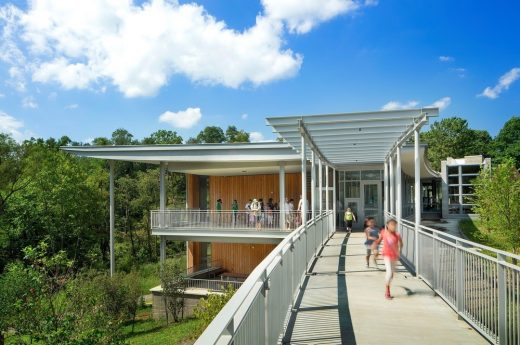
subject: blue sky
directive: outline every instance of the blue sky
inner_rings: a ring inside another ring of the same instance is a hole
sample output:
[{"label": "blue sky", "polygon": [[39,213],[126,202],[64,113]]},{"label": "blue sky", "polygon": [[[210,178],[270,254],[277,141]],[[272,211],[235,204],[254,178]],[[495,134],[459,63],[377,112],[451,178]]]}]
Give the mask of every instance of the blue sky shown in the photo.
[{"label": "blue sky", "polygon": [[344,0],[268,0],[144,1],[107,5],[104,0],[63,3],[44,1],[30,5],[23,1],[1,2],[0,9],[0,130],[10,133],[18,139],[67,135],[78,142],[99,136],[109,136],[114,129],[123,127],[140,139],[158,129],[176,130],[186,140],[208,125],[235,125],[255,134],[255,140],[274,138],[264,120],[266,116],[366,111],[400,107],[441,106],[441,117],[459,116],[467,119],[473,129],[486,129],[494,136],[509,118],[520,115],[520,57],[520,2],[381,0],[348,1]]}]

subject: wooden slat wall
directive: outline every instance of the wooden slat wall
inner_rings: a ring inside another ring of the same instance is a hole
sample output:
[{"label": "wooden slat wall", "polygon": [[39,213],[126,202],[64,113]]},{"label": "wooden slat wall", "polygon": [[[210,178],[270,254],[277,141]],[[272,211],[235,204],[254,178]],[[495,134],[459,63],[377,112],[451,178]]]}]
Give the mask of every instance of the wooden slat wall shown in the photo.
[{"label": "wooden slat wall", "polygon": [[[263,175],[229,176],[209,176],[210,209],[215,209],[216,201],[220,197],[223,202],[223,209],[227,210],[231,209],[231,204],[234,198],[239,202],[239,209],[244,209],[245,205],[249,199],[257,198],[258,199],[263,198],[265,203],[271,197],[275,202],[279,202],[279,174],[265,174]],[[296,206],[301,192],[301,173],[287,173],[285,179],[285,193],[287,198],[293,198]]]},{"label": "wooden slat wall", "polygon": [[187,200],[188,208],[193,209],[198,209],[199,207],[199,175],[187,174]]},{"label": "wooden slat wall", "polygon": [[248,274],[277,246],[273,244],[249,244],[227,243],[212,243],[212,260],[219,260],[226,271],[239,274]]}]

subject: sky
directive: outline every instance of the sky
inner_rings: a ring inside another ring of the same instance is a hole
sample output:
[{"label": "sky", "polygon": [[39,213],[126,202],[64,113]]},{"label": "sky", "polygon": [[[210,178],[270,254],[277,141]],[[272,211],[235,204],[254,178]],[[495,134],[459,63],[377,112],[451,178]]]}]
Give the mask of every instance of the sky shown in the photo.
[{"label": "sky", "polygon": [[86,142],[101,136],[109,137],[116,128],[125,128],[139,140],[159,129],[174,130],[186,140],[207,126],[236,126],[249,132],[253,141],[272,140],[275,136],[265,122],[266,116],[323,114],[434,106],[440,107],[440,118],[458,116],[467,119],[471,128],[488,130],[494,137],[507,120],[520,114],[520,1],[442,0],[211,0],[177,1],[88,0],[66,1],[55,0],[11,1],[0,0],[0,132],[7,132],[19,141],[32,137],[60,137],[67,134],[73,141]]}]

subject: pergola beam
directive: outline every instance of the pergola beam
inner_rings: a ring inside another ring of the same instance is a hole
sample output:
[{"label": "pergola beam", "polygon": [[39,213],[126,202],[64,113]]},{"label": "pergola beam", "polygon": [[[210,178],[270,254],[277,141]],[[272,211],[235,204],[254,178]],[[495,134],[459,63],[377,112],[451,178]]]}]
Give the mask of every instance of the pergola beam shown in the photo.
[{"label": "pergola beam", "polygon": [[[322,153],[318,146],[314,143],[313,139],[308,132],[302,119],[298,120],[298,125],[301,136],[313,152],[317,155],[320,160],[326,162],[330,165],[332,165]],[[304,146],[302,146],[302,151],[304,151]],[[304,157],[305,156],[305,152],[303,152]]]}]

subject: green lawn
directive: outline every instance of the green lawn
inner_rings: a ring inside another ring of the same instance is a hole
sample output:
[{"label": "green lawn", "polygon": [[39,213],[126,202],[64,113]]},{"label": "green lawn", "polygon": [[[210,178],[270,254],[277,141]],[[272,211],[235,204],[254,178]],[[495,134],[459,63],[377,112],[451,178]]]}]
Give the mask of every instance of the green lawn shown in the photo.
[{"label": "green lawn", "polygon": [[156,321],[151,318],[151,307],[140,310],[138,317],[133,334],[131,324],[124,326],[123,331],[126,336],[127,342],[132,345],[163,345],[190,344],[194,343],[200,329],[201,321],[193,318],[187,319],[179,323],[172,323],[167,326],[165,321]]}]

